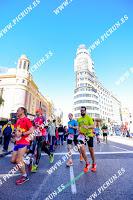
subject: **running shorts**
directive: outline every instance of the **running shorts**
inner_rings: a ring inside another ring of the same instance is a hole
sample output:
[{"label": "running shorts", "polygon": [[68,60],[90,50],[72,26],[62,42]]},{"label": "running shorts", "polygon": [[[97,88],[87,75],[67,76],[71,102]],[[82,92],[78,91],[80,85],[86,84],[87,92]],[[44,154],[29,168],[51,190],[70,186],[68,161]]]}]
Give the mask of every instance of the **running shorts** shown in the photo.
[{"label": "running shorts", "polygon": [[67,143],[68,144],[73,144],[73,141],[75,146],[78,144],[78,139],[77,141],[78,135],[68,134]]},{"label": "running shorts", "polygon": [[82,137],[80,138],[79,136],[78,141],[78,143],[81,144],[86,144],[87,142],[88,146],[89,147],[94,147],[94,141],[93,137],[87,137],[89,136],[85,137],[85,135],[83,139]]},{"label": "running shorts", "polygon": [[23,148],[26,147],[27,147],[28,150],[29,145],[17,144],[19,145],[15,145],[14,147],[14,151],[18,151],[18,150]]}]

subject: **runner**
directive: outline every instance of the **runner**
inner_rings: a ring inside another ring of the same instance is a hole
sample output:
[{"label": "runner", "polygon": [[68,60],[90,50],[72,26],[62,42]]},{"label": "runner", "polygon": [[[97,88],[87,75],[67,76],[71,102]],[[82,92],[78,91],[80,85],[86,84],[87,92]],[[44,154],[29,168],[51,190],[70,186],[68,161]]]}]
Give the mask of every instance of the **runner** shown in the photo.
[{"label": "runner", "polygon": [[86,152],[85,145],[86,141],[87,141],[89,152],[90,150],[90,154],[92,159],[92,166],[91,171],[95,172],[96,170],[96,165],[94,152],[93,143],[93,135],[94,137],[93,131],[94,127],[94,123],[92,118],[86,114],[86,107],[82,106],[81,109],[81,117],[77,120],[78,122],[79,130],[79,134],[78,139],[81,145],[82,143],[82,146],[80,148],[80,150],[84,159],[86,163],[84,170],[85,174],[86,173],[89,171],[89,167],[90,165],[88,161],[88,158]]},{"label": "runner", "polygon": [[97,142],[98,145],[100,142],[100,137],[99,139],[100,131],[99,124],[100,123],[96,122],[96,127],[95,125],[94,132],[96,136]]},{"label": "runner", "polygon": [[[78,127],[78,125],[77,121],[73,119],[73,114],[69,113],[69,114],[68,116],[70,121],[68,123],[68,136],[67,141],[68,153],[69,151],[71,155],[72,145],[74,141],[75,146],[76,144],[77,146],[77,135],[75,138],[75,134]],[[72,154],[69,158],[66,164],[66,166],[67,166],[69,167],[73,165],[72,156]]]},{"label": "runner", "polygon": [[108,126],[104,124],[103,124],[102,128],[101,128],[103,132],[103,143],[105,140],[107,144],[108,129]]},{"label": "runner", "polygon": [[37,155],[35,164],[32,167],[31,172],[36,172],[38,168],[39,163],[41,156],[42,147],[43,145],[43,150],[48,154],[50,159],[50,163],[53,163],[54,159],[54,157],[52,153],[51,154],[49,150],[46,146],[45,140],[46,134],[46,129],[44,127],[44,118],[43,118],[41,109],[37,109],[36,112],[36,116],[34,120],[35,128],[36,132],[36,136],[34,141],[33,142],[33,146],[32,153],[34,153],[36,145],[37,145]]},{"label": "runner", "polygon": [[30,140],[28,140],[28,136],[33,133],[33,127],[31,122],[26,116],[27,111],[26,110],[24,107],[20,107],[17,111],[17,115],[18,119],[15,126],[16,130],[15,134],[15,138],[16,142],[12,156],[11,162],[15,164],[22,164],[22,167],[20,168],[19,169],[22,175],[17,181],[16,179],[16,184],[19,185],[24,183],[29,180],[29,179],[26,172],[25,167],[25,163],[23,161],[23,157],[24,155],[27,151],[27,149],[30,143]]}]

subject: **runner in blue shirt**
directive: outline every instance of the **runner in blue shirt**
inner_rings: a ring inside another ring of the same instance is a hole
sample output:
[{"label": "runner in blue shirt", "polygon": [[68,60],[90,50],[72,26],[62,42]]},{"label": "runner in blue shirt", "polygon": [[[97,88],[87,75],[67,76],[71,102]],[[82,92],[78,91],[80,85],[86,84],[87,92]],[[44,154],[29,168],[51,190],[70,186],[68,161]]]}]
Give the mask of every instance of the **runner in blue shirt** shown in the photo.
[{"label": "runner in blue shirt", "polygon": [[[76,146],[78,142],[77,139],[78,135],[77,133],[78,125],[77,121],[73,119],[73,114],[71,113],[69,113],[68,118],[69,116],[68,129],[68,137],[67,142],[68,148],[68,152],[71,152],[73,143],[73,141]],[[66,164],[68,167],[73,165],[72,156],[70,156]]]}]

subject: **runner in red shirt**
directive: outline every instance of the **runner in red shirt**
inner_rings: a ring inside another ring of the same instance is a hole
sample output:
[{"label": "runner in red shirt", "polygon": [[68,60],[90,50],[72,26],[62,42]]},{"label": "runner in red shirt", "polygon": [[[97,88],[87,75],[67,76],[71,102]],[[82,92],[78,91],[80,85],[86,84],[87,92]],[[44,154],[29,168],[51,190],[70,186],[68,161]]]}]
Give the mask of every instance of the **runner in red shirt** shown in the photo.
[{"label": "runner in red shirt", "polygon": [[43,148],[44,152],[48,154],[50,159],[50,163],[53,163],[54,159],[54,156],[53,155],[46,146],[46,128],[44,128],[44,122],[45,122],[44,118],[42,114],[42,110],[41,109],[37,109],[36,112],[36,116],[34,120],[35,130],[35,138],[33,142],[33,147],[32,152],[34,155],[34,152],[37,145],[37,154],[35,163],[32,166],[31,172],[37,172],[38,167],[41,156],[41,151],[43,146]]},{"label": "runner in red shirt", "polygon": [[15,138],[16,142],[12,156],[11,162],[13,163],[20,164],[23,166],[20,168],[19,169],[22,175],[16,182],[17,185],[23,184],[25,182],[29,180],[29,179],[26,172],[25,167],[25,163],[23,161],[23,157],[27,150],[27,148],[30,144],[29,134],[33,133],[33,127],[31,122],[26,116],[26,112],[27,112],[25,108],[23,107],[19,107],[17,111],[17,115],[18,119],[15,126],[16,130],[15,134]]}]

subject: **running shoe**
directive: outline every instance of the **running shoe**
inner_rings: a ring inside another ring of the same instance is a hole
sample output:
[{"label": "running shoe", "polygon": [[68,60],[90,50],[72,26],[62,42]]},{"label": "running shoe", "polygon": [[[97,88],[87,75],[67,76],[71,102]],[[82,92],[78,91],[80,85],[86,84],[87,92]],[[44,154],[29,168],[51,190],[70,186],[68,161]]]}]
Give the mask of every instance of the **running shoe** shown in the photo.
[{"label": "running shoe", "polygon": [[92,164],[91,172],[92,170],[92,172],[96,172],[96,166],[97,168],[96,164]]},{"label": "running shoe", "polygon": [[32,165],[31,171],[32,173],[36,173],[38,168],[38,166],[36,165]]},{"label": "running shoe", "polygon": [[21,176],[17,181],[16,179],[16,185],[20,185],[28,181],[30,179],[26,176],[25,178],[25,176]]},{"label": "running shoe", "polygon": [[82,162],[84,160],[82,154],[80,154],[80,162]]},{"label": "running shoe", "polygon": [[66,164],[67,167],[73,166],[73,161],[71,160],[69,160]]},{"label": "running shoe", "polygon": [[90,164],[88,163],[87,162],[84,169],[84,173],[86,173],[90,170],[89,169]]},{"label": "running shoe", "polygon": [[49,162],[52,163],[54,162],[54,154],[51,153],[49,157]]}]

